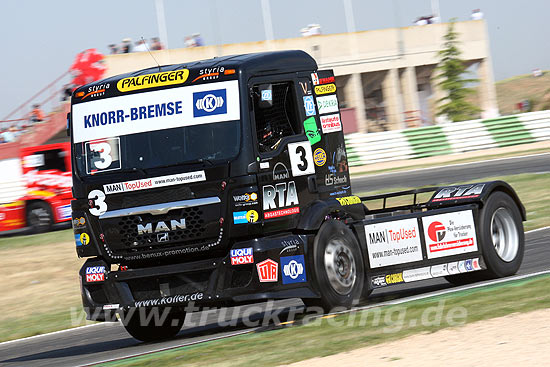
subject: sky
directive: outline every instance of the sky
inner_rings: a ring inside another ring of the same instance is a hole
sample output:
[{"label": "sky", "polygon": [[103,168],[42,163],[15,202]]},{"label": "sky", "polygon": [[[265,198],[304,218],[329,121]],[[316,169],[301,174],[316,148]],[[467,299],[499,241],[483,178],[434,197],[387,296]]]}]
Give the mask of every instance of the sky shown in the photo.
[{"label": "sky", "polygon": [[[0,77],[2,89],[0,101],[0,119],[66,71],[72,63],[76,54],[85,49],[96,48],[101,52],[108,53],[107,45],[129,37],[135,41],[142,37],[149,39],[159,35],[156,15],[155,0],[95,0],[91,1],[57,0],[1,0],[0,5],[0,31],[3,37]],[[550,0],[527,0],[521,1],[499,0],[352,0],[355,28],[359,31],[411,25],[417,17],[431,14],[432,1],[438,2],[443,22],[453,18],[469,20],[472,9],[480,8],[488,24],[495,79],[499,80],[520,74],[530,73],[535,68],[550,69],[550,49],[547,38],[550,33]],[[164,0],[169,48],[181,48],[186,35],[199,32],[207,45],[265,40],[261,0]],[[324,34],[347,32],[343,0],[270,0],[274,39],[299,37],[301,28],[312,23],[320,24]]]}]

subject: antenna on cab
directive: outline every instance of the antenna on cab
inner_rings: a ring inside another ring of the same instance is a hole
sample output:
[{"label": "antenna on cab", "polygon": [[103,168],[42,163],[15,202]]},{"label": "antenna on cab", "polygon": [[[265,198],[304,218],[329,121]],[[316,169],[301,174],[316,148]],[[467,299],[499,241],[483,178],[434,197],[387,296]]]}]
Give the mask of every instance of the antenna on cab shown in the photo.
[{"label": "antenna on cab", "polygon": [[157,60],[155,59],[148,46],[143,37],[142,35],[141,40],[142,40],[144,44],[147,49],[147,50],[157,65],[159,69],[159,73],[161,71],[161,67]]}]

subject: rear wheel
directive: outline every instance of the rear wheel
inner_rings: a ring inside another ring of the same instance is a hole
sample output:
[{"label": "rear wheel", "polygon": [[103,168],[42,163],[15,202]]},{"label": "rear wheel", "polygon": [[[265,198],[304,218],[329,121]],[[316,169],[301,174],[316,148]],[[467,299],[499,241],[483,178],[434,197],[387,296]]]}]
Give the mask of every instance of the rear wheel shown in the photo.
[{"label": "rear wheel", "polygon": [[304,299],[305,306],[321,306],[326,313],[336,307],[343,307],[348,308],[358,303],[362,293],[364,284],[364,264],[359,244],[353,232],[344,223],[334,220],[328,220],[321,227],[315,238],[313,250],[314,262],[314,274],[321,297],[320,299]]},{"label": "rear wheel", "polygon": [[146,342],[162,340],[171,338],[177,335],[183,325],[185,317],[185,312],[172,308],[159,308],[147,309],[133,308],[121,315],[123,325],[128,333],[136,339]]},{"label": "rear wheel", "polygon": [[30,229],[32,233],[42,233],[50,230],[53,224],[53,217],[52,213],[51,208],[46,202],[38,201],[36,202],[31,202],[27,207],[27,213],[26,215],[27,225]]},{"label": "rear wheel", "polygon": [[446,277],[447,280],[454,284],[461,285],[480,280],[503,277],[515,274],[518,270],[522,262],[524,254],[524,234],[521,213],[515,202],[510,196],[502,192],[498,191],[491,194],[485,205],[480,212],[481,247],[483,252],[483,256],[487,269],[483,271],[455,275]]}]

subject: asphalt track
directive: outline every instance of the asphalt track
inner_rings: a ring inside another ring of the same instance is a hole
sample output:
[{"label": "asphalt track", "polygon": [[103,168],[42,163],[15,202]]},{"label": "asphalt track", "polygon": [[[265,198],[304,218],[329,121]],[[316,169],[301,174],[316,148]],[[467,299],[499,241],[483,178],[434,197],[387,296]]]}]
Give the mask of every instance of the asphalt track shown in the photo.
[{"label": "asphalt track", "polygon": [[[155,343],[141,343],[130,337],[119,323],[104,323],[0,344],[0,366],[76,366],[93,364],[102,361],[169,348],[191,343],[198,343],[217,338],[221,338],[252,330],[239,322],[244,312],[250,313],[254,310],[259,320],[263,320],[266,304],[258,304],[235,309],[204,313],[192,313],[186,321],[186,325],[198,324],[199,318],[204,318],[203,326],[184,327],[176,339]],[[372,176],[365,178],[360,177],[352,180],[355,192],[375,190],[381,188],[429,185],[438,185],[458,181],[476,180],[485,177],[529,172],[534,173],[550,172],[550,154],[520,158],[502,159],[484,163],[465,164],[413,171]],[[550,263],[550,228],[526,233],[526,247],[524,260],[518,274],[528,274],[548,270]],[[410,284],[400,285],[375,291],[369,300],[369,304],[381,302],[453,288],[444,280],[440,278]],[[281,309],[301,306],[299,299],[275,302],[274,309]],[[233,321],[228,323],[238,325],[220,328],[217,324],[218,320]],[[251,329],[257,331],[262,331],[262,326]]]}]

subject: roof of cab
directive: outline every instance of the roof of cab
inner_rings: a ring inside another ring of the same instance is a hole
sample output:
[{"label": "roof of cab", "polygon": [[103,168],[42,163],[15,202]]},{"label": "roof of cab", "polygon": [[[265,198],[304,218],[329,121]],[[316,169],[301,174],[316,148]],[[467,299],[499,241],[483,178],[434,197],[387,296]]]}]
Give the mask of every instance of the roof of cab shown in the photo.
[{"label": "roof of cab", "polygon": [[317,70],[317,66],[316,62],[310,55],[303,51],[299,50],[290,50],[286,51],[279,51],[223,56],[205,60],[147,68],[137,71],[110,77],[90,84],[113,83],[125,78],[161,72],[183,69],[195,70],[220,66],[238,69],[250,76],[256,75],[275,74],[286,72],[313,71]]}]

